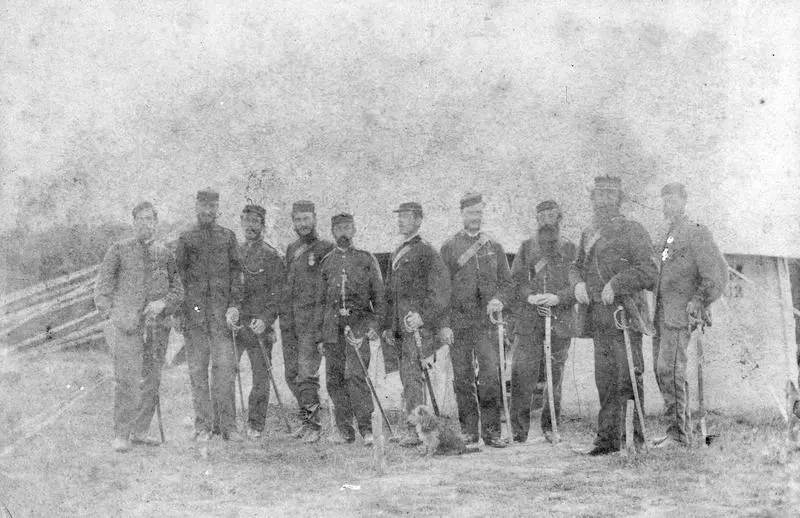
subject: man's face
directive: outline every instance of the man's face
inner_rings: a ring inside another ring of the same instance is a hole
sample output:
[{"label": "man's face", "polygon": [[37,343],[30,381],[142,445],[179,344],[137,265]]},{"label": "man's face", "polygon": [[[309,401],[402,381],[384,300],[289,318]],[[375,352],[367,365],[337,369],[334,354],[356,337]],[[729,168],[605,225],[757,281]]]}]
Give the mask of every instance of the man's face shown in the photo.
[{"label": "man's face", "polygon": [[297,235],[301,237],[305,237],[313,233],[316,225],[316,217],[314,213],[310,212],[297,212],[292,214],[292,218],[294,229]]},{"label": "man's face", "polygon": [[593,205],[595,210],[606,210],[619,207],[620,195],[618,191],[609,189],[598,189],[593,191],[592,196]]},{"label": "man's face", "polygon": [[685,209],[686,199],[677,193],[669,193],[662,196],[664,217],[668,220],[672,220],[682,215]]},{"label": "man's face", "polygon": [[207,225],[214,223],[217,217],[219,204],[215,201],[206,201],[196,200],[196,212],[198,221],[200,224]]},{"label": "man's face", "polygon": [[338,246],[343,247],[351,246],[352,240],[356,233],[356,229],[353,222],[342,222],[332,226],[332,232],[333,236],[335,239]]},{"label": "man's face", "polygon": [[560,212],[558,209],[552,208],[553,209],[548,209],[538,212],[536,216],[538,228],[541,229],[557,229],[561,218]]},{"label": "man's face", "polygon": [[252,212],[242,213],[241,220],[241,224],[246,240],[251,241],[256,241],[260,240],[265,226],[260,216]]},{"label": "man's face", "polygon": [[403,211],[397,213],[398,233],[404,236],[410,236],[416,233],[419,229],[423,220],[415,211]]},{"label": "man's face", "polygon": [[155,233],[157,218],[152,208],[151,207],[138,211],[134,219],[134,229],[137,239],[144,241],[150,240]]},{"label": "man's face", "polygon": [[468,232],[477,232],[481,229],[484,206],[483,202],[466,207],[461,210],[464,227]]}]

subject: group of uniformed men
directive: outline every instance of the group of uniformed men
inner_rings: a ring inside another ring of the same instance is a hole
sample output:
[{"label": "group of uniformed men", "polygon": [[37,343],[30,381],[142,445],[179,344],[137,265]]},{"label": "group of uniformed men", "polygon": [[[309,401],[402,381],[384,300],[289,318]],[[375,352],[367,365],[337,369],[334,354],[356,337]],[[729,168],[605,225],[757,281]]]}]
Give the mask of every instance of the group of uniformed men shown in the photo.
[{"label": "group of uniformed men", "polygon": [[[333,243],[318,237],[315,204],[304,200],[293,203],[292,220],[298,239],[288,246],[285,256],[263,241],[265,208],[246,204],[240,218],[245,241],[238,244],[234,232],[216,224],[220,194],[210,189],[198,191],[196,203],[197,224],[179,236],[175,256],[154,240],[157,211],[148,201],[133,208],[135,237],[112,245],[103,261],[96,285],[96,308],[110,316],[109,336],[116,375],[114,450],[125,451],[133,444],[158,445],[147,433],[155,410],[171,315],[176,315],[184,331],[195,418],[194,440],[205,443],[217,434],[230,441],[245,440],[236,425],[235,378],[241,354],[246,350],[252,367],[253,381],[244,436],[257,439],[263,431],[270,390],[268,376],[273,339],[269,330],[279,316],[286,380],[298,404],[302,424],[294,435],[312,444],[320,439],[319,367],[324,353],[327,391],[333,403],[338,443],[354,443],[357,429],[365,445],[371,445],[373,403],[365,373],[370,357],[369,341],[381,340],[398,354],[405,414],[426,401],[421,358],[431,355],[438,346],[449,345],[460,426],[466,440],[500,448],[508,445],[501,437],[502,386],[496,321],[504,312],[514,314],[516,342],[511,377],[511,429],[515,443],[527,441],[533,395],[538,380],[545,336],[543,307],[554,321],[551,351],[556,422],[560,414],[561,379],[572,336],[589,336],[594,340],[595,378],[600,400],[597,435],[590,456],[617,452],[623,440],[625,404],[634,394],[617,307],[625,308],[639,396],[643,396],[642,333],[654,333],[643,289],[656,293],[654,359],[657,378],[672,424],[656,446],[689,445],[691,431],[687,429],[686,351],[692,329],[709,324],[708,305],[721,295],[727,277],[724,260],[705,227],[689,222],[684,215],[687,193],[681,184],[667,184],[662,191],[664,214],[671,226],[657,258],[645,229],[619,212],[624,195],[619,177],[596,177],[591,192],[593,219],[577,246],[560,235],[561,207],[550,199],[536,205],[538,231],[521,245],[510,268],[503,247],[481,230],[484,206],[481,194],[467,193],[459,203],[464,226],[438,250],[419,235],[424,213],[419,202],[404,202],[395,210],[402,243],[391,255],[385,283],[375,257],[353,245],[356,228],[353,215],[342,213],[331,218]],[[413,428],[401,431],[402,446],[419,444]],[[552,429],[550,412],[542,412],[541,427],[548,440]],[[634,436],[638,445],[645,441],[637,418]]]}]

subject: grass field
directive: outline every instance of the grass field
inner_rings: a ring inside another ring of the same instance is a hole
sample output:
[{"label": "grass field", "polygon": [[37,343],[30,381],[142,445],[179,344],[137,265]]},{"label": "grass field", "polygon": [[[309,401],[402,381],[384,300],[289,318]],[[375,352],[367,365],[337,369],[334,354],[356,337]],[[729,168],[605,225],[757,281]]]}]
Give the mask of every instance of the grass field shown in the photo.
[{"label": "grass field", "polygon": [[[783,425],[779,418],[711,416],[711,424],[721,437],[710,447],[667,452],[655,451],[634,457],[612,456],[590,459],[571,450],[591,443],[594,422],[566,417],[561,445],[536,443],[454,457],[424,459],[416,452],[387,444],[385,474],[375,473],[372,451],[359,443],[337,447],[324,441],[310,446],[285,436],[276,412],[270,412],[267,437],[237,445],[214,439],[205,452],[190,442],[192,416],[186,368],[165,369],[162,393],[168,444],[157,448],[139,447],[124,455],[111,452],[113,387],[107,355],[85,351],[22,359],[2,358],[0,373],[0,498],[11,516],[499,516],[789,516],[798,514],[800,458],[784,454]],[[653,416],[647,420],[651,436],[665,425]]]}]

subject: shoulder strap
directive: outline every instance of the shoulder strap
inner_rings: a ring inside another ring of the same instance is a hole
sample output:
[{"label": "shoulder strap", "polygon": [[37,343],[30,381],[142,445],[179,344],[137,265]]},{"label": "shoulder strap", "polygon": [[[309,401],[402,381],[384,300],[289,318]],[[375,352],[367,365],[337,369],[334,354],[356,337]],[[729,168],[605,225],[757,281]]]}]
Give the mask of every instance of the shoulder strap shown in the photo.
[{"label": "shoulder strap", "polygon": [[312,247],[311,246],[311,245],[307,243],[302,243],[293,253],[291,259],[292,261],[296,260]]},{"label": "shoulder strap", "polygon": [[491,240],[486,234],[481,234],[478,240],[474,243],[458,258],[457,263],[460,268],[464,266],[469,260],[473,258],[480,248],[481,248]]},{"label": "shoulder strap", "polygon": [[401,248],[395,255],[392,259],[392,271],[396,270],[399,263],[400,259],[410,251],[413,246],[413,243],[407,243],[401,247]]}]

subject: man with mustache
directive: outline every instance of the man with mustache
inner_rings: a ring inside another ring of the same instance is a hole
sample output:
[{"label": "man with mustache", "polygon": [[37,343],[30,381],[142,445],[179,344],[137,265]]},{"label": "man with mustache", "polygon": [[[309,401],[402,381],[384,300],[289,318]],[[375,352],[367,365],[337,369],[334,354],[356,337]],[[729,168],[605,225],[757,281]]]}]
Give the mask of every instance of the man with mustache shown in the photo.
[{"label": "man with mustache", "polygon": [[686,379],[688,345],[692,331],[711,324],[709,305],[722,295],[727,279],[727,263],[716,245],[710,232],[705,226],[689,221],[685,215],[687,195],[684,185],[673,182],[662,187],[663,213],[670,226],[664,241],[660,256],[661,267],[656,290],[656,322],[659,331],[653,341],[653,359],[658,385],[667,407],[667,416],[671,421],[665,436],[655,441],[655,447],[689,446],[690,431],[687,427],[688,401],[688,383]]},{"label": "man with mustache", "polygon": [[321,426],[319,416],[320,403],[319,396],[319,370],[321,357],[317,343],[317,331],[314,327],[316,306],[317,284],[320,280],[322,259],[333,249],[334,244],[317,236],[315,206],[311,201],[302,200],[294,203],[292,209],[292,221],[298,239],[289,245],[286,252],[287,273],[284,296],[284,310],[280,317],[281,323],[285,375],[287,383],[298,403],[302,425],[293,435],[309,443],[317,442],[320,437]]},{"label": "man with mustache", "polygon": [[[441,249],[441,256],[448,269],[452,288],[449,315],[443,322],[441,334],[443,343],[452,345],[450,352],[454,378],[453,382],[462,433],[473,443],[479,440],[478,424],[480,410],[481,436],[488,447],[503,448],[507,444],[501,440],[501,413],[503,406],[499,372],[500,361],[496,326],[490,322],[490,315],[501,312],[510,298],[512,283],[508,261],[502,246],[481,230],[484,206],[482,194],[469,192],[461,198],[460,205],[464,228],[446,242]],[[477,358],[479,369],[478,389],[473,364],[473,356]]]},{"label": "man with mustache", "polygon": [[356,439],[352,423],[354,417],[366,446],[372,446],[373,440],[371,417],[373,410],[371,394],[354,349],[345,339],[344,330],[348,325],[357,339],[363,339],[359,347],[360,356],[368,367],[370,356],[369,340],[378,340],[380,327],[385,318],[386,308],[382,276],[376,258],[369,253],[355,248],[352,240],[356,233],[353,215],[344,213],[332,217],[332,232],[337,245],[323,260],[317,299],[317,317],[318,341],[324,342],[326,365],[326,387],[334,405],[336,425],[341,435],[335,442],[352,443]]},{"label": "man with mustache", "polygon": [[[644,408],[642,341],[643,322],[649,317],[646,311],[634,312],[635,302],[643,297],[642,290],[653,288],[657,275],[650,238],[642,225],[623,216],[620,212],[623,195],[619,177],[604,176],[595,178],[591,196],[593,207],[592,226],[582,232],[576,260],[570,268],[570,279],[577,302],[589,305],[588,322],[591,328],[594,345],[595,379],[601,406],[598,417],[598,429],[593,448],[587,452],[590,456],[604,455],[619,451],[623,437],[626,402],[635,398],[629,372],[623,331],[615,325],[614,313],[619,304],[624,305],[631,326],[629,330],[639,397]],[[636,415],[634,419],[634,441],[637,446],[643,445],[642,423]]]},{"label": "man with mustache", "polygon": [[285,268],[283,260],[278,251],[263,240],[262,236],[265,225],[265,210],[261,205],[248,204],[244,208],[240,219],[246,241],[238,248],[239,258],[243,272],[243,294],[240,315],[232,315],[229,322],[237,331],[237,367],[244,351],[248,354],[252,372],[252,387],[248,400],[248,420],[246,428],[246,435],[253,439],[260,437],[264,429],[270,393],[270,388],[266,361],[259,340],[263,343],[267,356],[271,361],[272,345],[273,340],[267,337],[267,331],[277,319],[282,299],[282,290],[285,277]]},{"label": "man with mustache", "polygon": [[[219,207],[219,192],[208,188],[198,192],[196,202],[197,224],[179,236],[176,253],[176,261],[186,292],[183,314],[184,327],[187,334],[186,347],[195,416],[194,439],[199,442],[208,442],[216,430],[226,439],[239,442],[244,439],[237,429],[235,418],[235,360],[231,333],[227,326],[234,326],[239,319],[242,296],[242,271],[234,232],[216,224]],[[209,379],[209,363],[211,367],[211,375]]]},{"label": "man with mustache", "polygon": [[[575,300],[569,280],[569,268],[576,255],[576,245],[560,236],[561,209],[555,201],[549,200],[537,205],[537,235],[523,242],[513,262],[511,269],[515,293],[518,300],[518,316],[515,329],[519,339],[513,360],[512,375],[512,399],[511,420],[514,441],[524,443],[527,439],[530,423],[532,397],[540,373],[545,335],[545,317],[539,314],[537,307],[548,307],[553,314],[551,338],[552,374],[556,420],[560,418],[561,384],[564,365],[568,355],[571,338],[568,327],[571,309]],[[546,403],[541,415],[541,427],[546,439],[551,440],[552,424],[549,409]],[[548,401],[546,389],[542,400]]]},{"label": "man with mustache", "polygon": [[157,222],[157,211],[150,202],[142,202],[132,209],[135,237],[111,245],[101,264],[95,286],[95,304],[102,315],[110,317],[110,325],[106,331],[114,365],[115,385],[114,423],[115,435],[113,450],[120,452],[128,450],[132,444],[159,445],[159,441],[147,435],[158,400],[158,393],[169,331],[169,322],[164,318],[175,312],[183,299],[183,290],[173,255],[161,244],[153,241]]},{"label": "man with mustache", "polygon": [[[418,358],[424,359],[435,351],[433,335],[450,300],[450,285],[449,274],[437,250],[418,234],[423,220],[422,205],[416,202],[403,202],[396,211],[399,232],[402,236],[402,243],[392,255],[386,281],[388,306],[385,335],[388,342],[395,345],[400,361],[399,369],[403,390],[404,411],[407,417],[416,407],[425,403],[425,393],[424,374],[421,370]],[[406,447],[418,445],[420,441],[414,427],[409,425],[400,439],[400,445]],[[416,343],[415,331],[419,334],[421,344]]]}]

